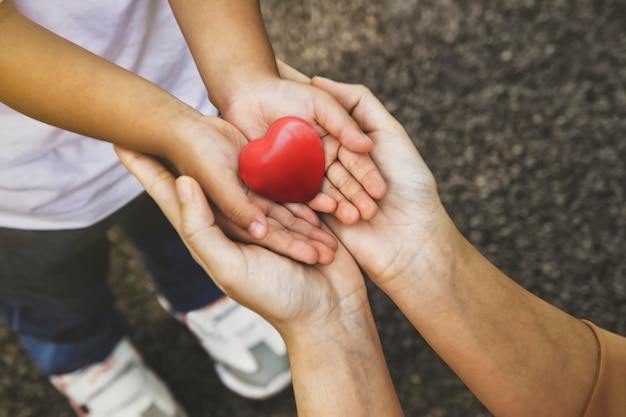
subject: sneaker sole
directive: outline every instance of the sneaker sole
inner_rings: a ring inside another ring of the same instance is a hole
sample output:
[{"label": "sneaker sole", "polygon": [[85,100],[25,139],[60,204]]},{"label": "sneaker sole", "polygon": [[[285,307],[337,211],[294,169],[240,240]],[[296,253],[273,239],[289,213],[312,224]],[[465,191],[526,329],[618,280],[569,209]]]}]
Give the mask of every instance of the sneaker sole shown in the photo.
[{"label": "sneaker sole", "polygon": [[215,367],[218,376],[224,385],[232,391],[246,398],[257,400],[265,399],[276,395],[292,384],[291,373],[290,369],[276,376],[268,385],[261,387],[244,383],[238,378],[234,376],[221,364],[217,363]]}]

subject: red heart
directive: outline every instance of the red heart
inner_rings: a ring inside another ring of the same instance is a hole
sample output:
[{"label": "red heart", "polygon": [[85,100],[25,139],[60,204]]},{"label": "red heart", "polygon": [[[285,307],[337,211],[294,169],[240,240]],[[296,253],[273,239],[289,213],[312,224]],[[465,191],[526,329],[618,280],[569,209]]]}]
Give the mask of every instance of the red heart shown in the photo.
[{"label": "red heart", "polygon": [[305,121],[296,117],[284,117],[274,121],[264,137],[250,142],[241,151],[239,159],[239,168],[242,179],[249,188],[258,194],[274,201],[300,203],[307,202],[313,199],[320,190],[324,176],[325,160],[322,142],[320,137],[312,126]]}]

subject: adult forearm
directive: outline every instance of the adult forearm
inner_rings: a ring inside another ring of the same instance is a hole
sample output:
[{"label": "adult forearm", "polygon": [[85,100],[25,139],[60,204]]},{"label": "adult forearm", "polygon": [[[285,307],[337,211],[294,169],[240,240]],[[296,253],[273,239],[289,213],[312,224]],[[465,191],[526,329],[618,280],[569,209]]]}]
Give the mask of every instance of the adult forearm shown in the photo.
[{"label": "adult forearm", "polygon": [[442,263],[451,267],[448,273],[430,277],[431,284],[411,277],[396,281],[394,286],[404,281],[402,292],[395,288],[385,288],[387,292],[427,341],[488,408],[497,416],[530,416],[571,417],[579,415],[590,393],[596,370],[597,348],[594,336],[583,323],[526,291],[506,276],[482,256],[459,234],[452,249],[441,252],[450,254]]},{"label": "adult forearm", "polygon": [[248,91],[256,84],[266,78],[277,78],[278,74],[273,51],[265,28],[258,0],[170,0],[170,4],[190,48],[208,91],[210,100],[222,111],[241,94]]},{"label": "adult forearm", "polygon": [[373,318],[369,312],[350,315],[341,320],[334,320],[316,329],[310,328],[298,333],[285,335],[285,339],[289,352],[294,390],[299,417],[325,416],[361,417],[372,416],[401,417],[403,414],[388,371]]},{"label": "adult forearm", "polygon": [[174,148],[181,121],[200,117],[199,113],[156,85],[99,57],[38,25],[22,15],[9,4],[3,4],[0,11],[0,101],[26,115],[49,124],[84,135],[162,156]]}]

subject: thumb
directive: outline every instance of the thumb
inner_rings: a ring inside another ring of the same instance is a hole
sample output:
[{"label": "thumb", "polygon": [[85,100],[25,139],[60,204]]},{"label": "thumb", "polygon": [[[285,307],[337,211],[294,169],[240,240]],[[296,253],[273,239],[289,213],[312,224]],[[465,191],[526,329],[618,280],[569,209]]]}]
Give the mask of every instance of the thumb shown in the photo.
[{"label": "thumb", "polygon": [[353,119],[365,133],[389,128],[393,131],[397,130],[403,132],[404,130],[397,120],[391,115],[385,107],[367,87],[363,85],[341,83],[324,77],[316,76],[311,81],[311,84],[327,92],[349,112]]},{"label": "thumb", "polygon": [[337,101],[328,91],[322,91],[321,94],[316,96],[314,105],[315,119],[327,132],[339,140],[344,147],[351,151],[358,153],[366,153],[372,150],[373,146],[372,140],[362,131],[360,127],[350,114],[348,109]]},{"label": "thumb", "polygon": [[222,173],[218,183],[213,182],[212,186],[208,188],[208,194],[211,200],[220,211],[224,215],[231,221],[248,232],[254,238],[258,240],[265,238],[268,232],[267,220],[264,212],[258,207],[251,202],[246,193],[238,178],[233,176],[235,175],[227,171]]},{"label": "thumb", "polygon": [[302,83],[309,84],[311,80],[308,76],[294,68],[289,65],[280,59],[276,59],[277,68],[278,68],[281,78]]},{"label": "thumb", "polygon": [[192,177],[182,176],[176,179],[176,190],[180,206],[180,218],[178,226],[178,231],[194,258],[222,288],[225,279],[232,278],[229,270],[236,270],[240,253],[235,243],[226,237],[220,228],[215,224],[215,217],[199,185]]}]

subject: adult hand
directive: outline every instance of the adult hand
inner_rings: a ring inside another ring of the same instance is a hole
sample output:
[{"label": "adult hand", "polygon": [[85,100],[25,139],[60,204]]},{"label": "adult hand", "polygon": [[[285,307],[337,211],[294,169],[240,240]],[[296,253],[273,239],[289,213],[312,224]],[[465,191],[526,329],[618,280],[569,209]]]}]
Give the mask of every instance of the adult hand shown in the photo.
[{"label": "adult hand", "polygon": [[[178,132],[184,139],[185,146],[172,147],[172,151],[168,154],[168,159],[178,173],[192,175],[199,180],[205,193],[220,215],[220,224],[229,235],[239,241],[258,244],[299,261],[309,264],[319,263],[327,264],[333,261],[337,243],[333,236],[321,229],[319,219],[313,211],[304,205],[291,210],[246,191],[238,176],[237,162],[239,153],[247,141],[239,131],[226,122],[216,117],[204,116],[191,123],[185,124]],[[120,160],[131,172],[139,154],[116,147]],[[161,171],[161,175],[155,181],[167,175],[167,171]],[[259,228],[266,229],[261,234]],[[252,224],[247,228],[242,225]]]},{"label": "adult hand", "polygon": [[385,195],[386,185],[376,166],[367,153],[372,149],[372,142],[362,131],[350,115],[330,94],[316,87],[289,79],[267,77],[230,100],[220,109],[223,117],[237,127],[250,139],[255,139],[263,136],[273,121],[287,115],[300,117],[313,125],[323,139],[326,158],[326,180],[319,195],[309,203],[310,207],[320,212],[331,213],[345,224],[354,224],[360,219],[372,219],[378,210],[376,201]]},{"label": "adult hand", "polygon": [[595,337],[583,323],[526,291],[482,256],[456,229],[439,200],[434,179],[404,130],[367,89],[315,77],[311,83],[328,91],[347,108],[353,109],[352,115],[376,144],[371,154],[388,184],[388,194],[379,203],[379,213],[374,219],[347,227],[328,215],[324,219],[374,282],[384,290],[430,345],[495,416],[565,416],[580,415],[593,386],[598,353]]},{"label": "adult hand", "polygon": [[[130,172],[134,174],[157,203],[181,236],[194,258],[209,274],[226,294],[262,315],[280,330],[303,329],[336,316],[344,307],[352,309],[368,307],[365,285],[360,270],[345,248],[339,247],[333,265],[305,265],[261,247],[233,241],[226,237],[221,223],[226,219],[220,212],[213,213],[198,183],[192,177],[182,176],[176,179],[166,167],[149,156],[125,149],[117,148],[118,155]],[[285,246],[298,246],[301,242],[285,234]],[[233,231],[226,227],[227,232]]]},{"label": "adult hand", "polygon": [[404,275],[423,276],[433,272],[432,268],[446,266],[441,261],[455,229],[439,199],[435,179],[404,129],[366,87],[340,83],[316,76],[312,81],[313,85],[328,92],[347,109],[351,109],[352,116],[375,144],[370,156],[380,170],[388,186],[387,195],[378,202],[378,215],[372,219],[350,226],[345,226],[328,216],[324,220],[350,251],[369,277],[380,286],[390,285],[391,281]]},{"label": "adult hand", "polygon": [[197,182],[186,175],[175,180],[170,172],[152,158],[124,150],[118,150],[120,157],[158,204],[179,233],[196,261],[204,268],[225,293],[240,303],[259,313],[279,331],[285,340],[289,354],[295,398],[299,415],[324,415],[337,414],[348,417],[379,416],[402,417],[402,412],[388,370],[369,304],[364,280],[359,268],[345,248],[338,247],[335,261],[330,265],[307,266],[255,245],[246,245],[229,240],[218,225],[219,215],[213,214]]},{"label": "adult hand", "polygon": [[[271,123],[284,116],[297,116],[311,123],[325,139],[327,162],[327,180],[321,194],[309,204],[313,209],[333,214],[345,223],[354,223],[360,218],[372,218],[376,212],[376,200],[385,194],[385,185],[374,164],[366,156],[372,147],[371,140],[365,136],[348,113],[328,94],[311,86],[281,79],[269,38],[265,29],[259,2],[240,0],[209,2],[198,0],[170,0],[170,4],[187,42],[206,86],[210,100],[220,111],[223,117],[237,127],[251,140],[261,137],[266,133]],[[344,151],[338,153],[338,143],[345,147]]]}]

